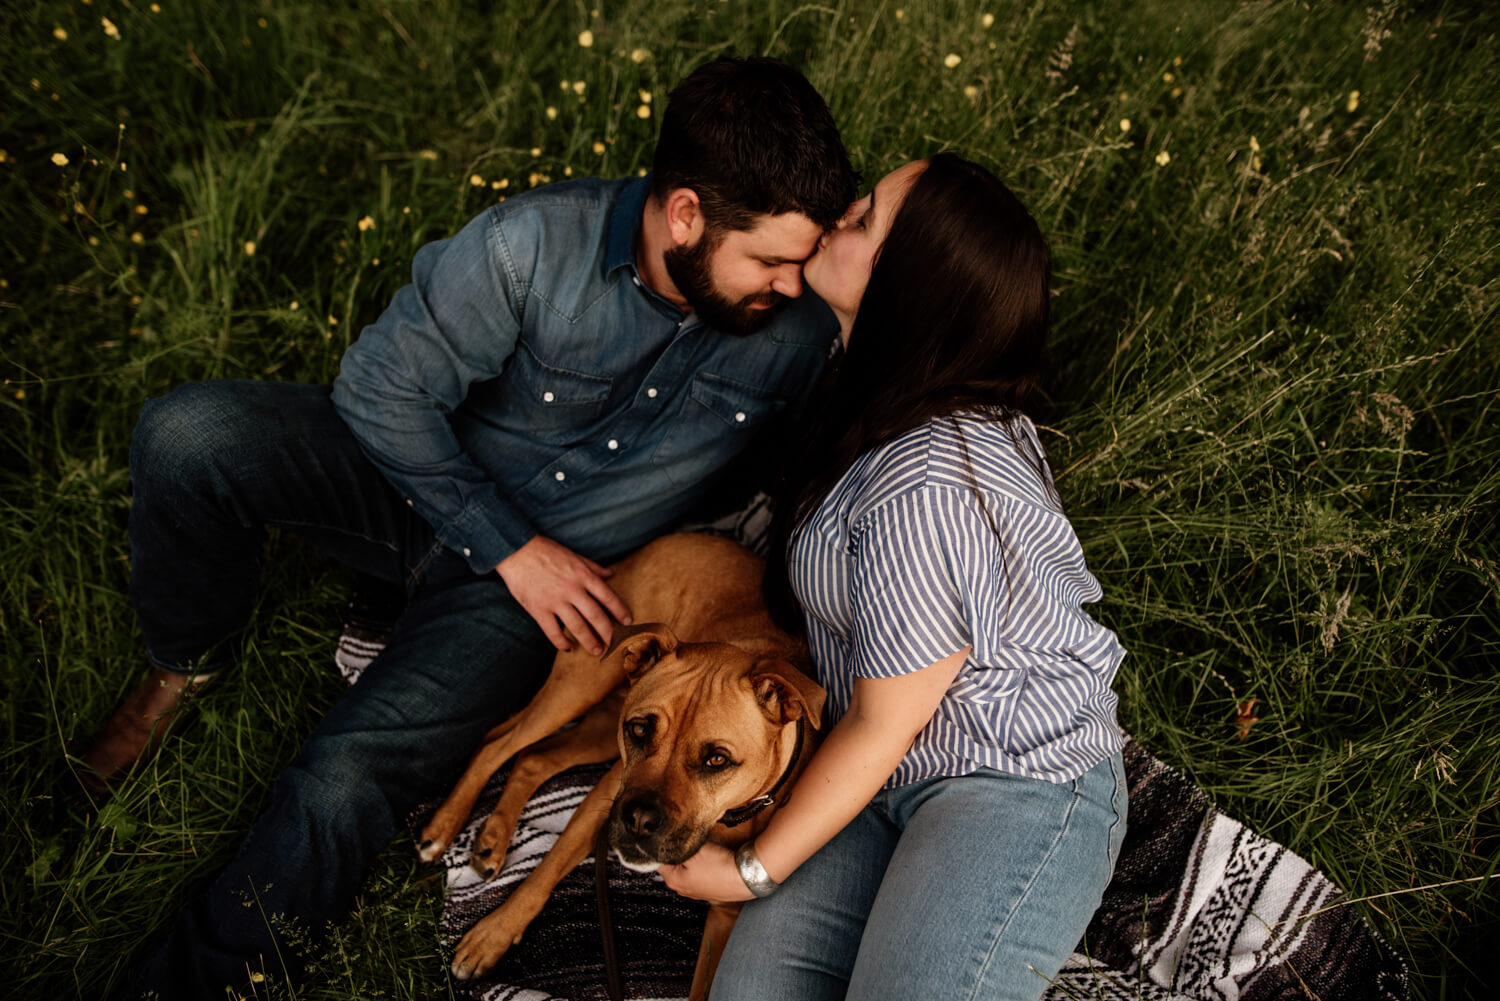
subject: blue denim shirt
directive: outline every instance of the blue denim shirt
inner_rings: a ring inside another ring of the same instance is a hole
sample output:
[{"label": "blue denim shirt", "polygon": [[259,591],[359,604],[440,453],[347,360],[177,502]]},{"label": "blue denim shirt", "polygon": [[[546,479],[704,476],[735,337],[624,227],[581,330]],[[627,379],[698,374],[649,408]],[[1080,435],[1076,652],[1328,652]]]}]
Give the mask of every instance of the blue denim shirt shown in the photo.
[{"label": "blue denim shirt", "polygon": [[332,400],[368,454],[412,507],[435,527],[439,541],[463,555],[475,572],[487,572],[539,533],[597,561],[613,561],[673,526],[766,422],[802,401],[816,382],[838,332],[832,311],[811,292],[789,303],[767,329],[745,338],[713,330],[651,291],[637,273],[633,258],[650,178],[614,181],[578,180],[548,186],[491,207],[451,238],[423,246],[413,258],[413,279],[344,354]]}]

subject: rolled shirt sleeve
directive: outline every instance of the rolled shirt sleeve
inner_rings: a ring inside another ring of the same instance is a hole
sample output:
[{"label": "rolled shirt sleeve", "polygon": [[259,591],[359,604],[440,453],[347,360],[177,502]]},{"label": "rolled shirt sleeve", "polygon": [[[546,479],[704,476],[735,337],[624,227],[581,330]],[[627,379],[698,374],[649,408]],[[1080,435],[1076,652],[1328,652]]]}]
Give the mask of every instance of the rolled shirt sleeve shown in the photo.
[{"label": "rolled shirt sleeve", "polygon": [[521,326],[520,305],[526,300],[500,231],[486,211],[451,238],[422,247],[413,258],[412,283],[402,288],[379,318],[345,351],[331,400],[369,457],[418,514],[432,524],[440,541],[463,556],[476,574],[489,571],[539,533],[533,523],[466,453],[447,418],[477,382],[498,377],[515,351]]}]

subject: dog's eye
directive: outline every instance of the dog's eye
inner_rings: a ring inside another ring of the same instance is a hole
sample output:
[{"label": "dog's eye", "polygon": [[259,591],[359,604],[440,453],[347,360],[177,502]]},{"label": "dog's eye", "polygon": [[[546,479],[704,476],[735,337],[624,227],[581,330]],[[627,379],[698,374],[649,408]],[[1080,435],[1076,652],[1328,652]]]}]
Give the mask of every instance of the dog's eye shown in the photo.
[{"label": "dog's eye", "polygon": [[729,760],[728,756],[720,752],[714,752],[709,754],[704,758],[703,763],[705,768],[716,770],[721,769],[729,764]]},{"label": "dog's eye", "polygon": [[639,746],[645,744],[650,738],[652,731],[651,721],[647,719],[632,719],[625,722],[623,727],[626,737]]}]

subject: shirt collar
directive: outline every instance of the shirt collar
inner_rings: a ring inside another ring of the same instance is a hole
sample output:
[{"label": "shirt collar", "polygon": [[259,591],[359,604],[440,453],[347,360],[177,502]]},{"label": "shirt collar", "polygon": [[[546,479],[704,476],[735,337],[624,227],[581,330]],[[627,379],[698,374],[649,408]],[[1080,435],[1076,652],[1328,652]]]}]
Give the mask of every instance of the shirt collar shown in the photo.
[{"label": "shirt collar", "polygon": [[632,182],[623,189],[612,212],[609,223],[605,264],[607,273],[611,273],[621,266],[634,265],[636,241],[641,227],[644,209],[650,187],[651,176],[649,174]]}]

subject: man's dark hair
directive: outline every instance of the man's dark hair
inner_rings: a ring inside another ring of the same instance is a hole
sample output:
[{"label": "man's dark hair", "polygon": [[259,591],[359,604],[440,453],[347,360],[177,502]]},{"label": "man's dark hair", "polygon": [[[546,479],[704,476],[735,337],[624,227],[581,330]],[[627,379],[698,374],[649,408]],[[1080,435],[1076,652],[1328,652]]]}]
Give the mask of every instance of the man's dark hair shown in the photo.
[{"label": "man's dark hair", "polygon": [[661,201],[674,189],[690,188],[697,194],[710,234],[751,228],[757,215],[799,212],[826,229],[833,227],[855,195],[857,179],[825,101],[800,72],[780,60],[762,57],[742,59],[723,57],[696,69],[670,94],[653,160],[652,194]]}]

